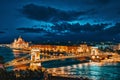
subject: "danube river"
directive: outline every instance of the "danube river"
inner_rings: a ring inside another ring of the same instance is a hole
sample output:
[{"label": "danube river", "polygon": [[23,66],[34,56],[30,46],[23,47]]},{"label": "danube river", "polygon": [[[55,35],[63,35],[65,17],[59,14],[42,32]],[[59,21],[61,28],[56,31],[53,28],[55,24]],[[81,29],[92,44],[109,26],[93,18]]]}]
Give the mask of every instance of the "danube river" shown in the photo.
[{"label": "danube river", "polygon": [[[103,63],[99,62],[101,63],[94,62],[84,63],[80,63],[79,61],[71,59],[66,59],[68,60],[51,61],[42,63],[43,66],[49,69],[47,70],[51,72],[52,70],[52,73],[56,73],[57,72],[56,76],[57,75],[61,75],[72,76],[70,75],[75,76],[81,76],[85,77],[84,76],[94,80],[120,80],[120,63]],[[4,61],[6,62],[16,58],[19,57],[26,55],[25,53],[13,53],[11,49],[7,48],[4,48],[0,47],[0,55],[4,57]],[[69,63],[72,62],[72,64]]]}]

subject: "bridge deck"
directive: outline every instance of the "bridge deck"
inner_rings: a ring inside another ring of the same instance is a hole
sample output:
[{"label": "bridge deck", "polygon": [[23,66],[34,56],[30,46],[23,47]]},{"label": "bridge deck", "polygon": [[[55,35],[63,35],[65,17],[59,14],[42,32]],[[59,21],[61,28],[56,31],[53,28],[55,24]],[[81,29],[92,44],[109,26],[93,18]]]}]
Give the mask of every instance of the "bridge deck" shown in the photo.
[{"label": "bridge deck", "polygon": [[35,61],[27,60],[25,60],[23,59],[27,57],[31,55],[28,55],[17,60],[14,60],[10,62],[8,62],[4,64],[5,66],[6,67],[19,65],[31,63],[39,63],[47,61],[57,60],[64,59],[73,58],[86,57],[99,56],[106,56],[109,54],[102,54],[96,55],[92,55],[89,53],[83,53],[85,54],[74,55],[62,56],[58,56],[54,57],[51,55],[46,55],[42,54],[40,55],[49,56],[49,58],[43,58],[39,60]]}]

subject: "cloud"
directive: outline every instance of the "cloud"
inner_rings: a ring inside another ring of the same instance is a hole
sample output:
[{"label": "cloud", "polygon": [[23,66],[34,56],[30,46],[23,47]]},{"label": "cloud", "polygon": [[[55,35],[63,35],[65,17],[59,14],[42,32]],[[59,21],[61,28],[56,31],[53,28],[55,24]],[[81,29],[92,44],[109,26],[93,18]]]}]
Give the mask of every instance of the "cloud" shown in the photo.
[{"label": "cloud", "polygon": [[111,0],[96,0],[99,2],[103,4],[107,4],[111,2]]},{"label": "cloud", "polygon": [[0,34],[4,34],[5,32],[4,31],[0,31]]},{"label": "cloud", "polygon": [[[31,28],[17,28],[16,30],[20,31],[24,33],[39,33],[37,34],[41,33],[41,37],[45,39],[56,40],[70,40],[75,41],[79,40],[84,41],[100,41],[113,40],[113,38],[115,38],[120,37],[120,28],[119,30],[120,23],[116,23],[115,25],[108,28],[105,27],[112,25],[107,23],[96,24],[92,25],[88,23],[83,25],[82,25],[78,23],[72,24],[64,22],[64,23],[59,24],[57,23],[53,25],[55,26],[48,26],[51,28],[48,30],[49,29],[45,29],[46,25],[42,25],[42,27],[37,25],[36,26],[36,27],[31,26]],[[45,34],[42,34],[43,33]]]},{"label": "cloud", "polygon": [[120,27],[119,29],[120,23],[116,23],[115,25],[108,28],[107,27],[111,25],[110,23],[106,23],[102,24],[104,23],[99,24],[95,24],[91,25],[90,23],[85,23],[87,24],[82,25],[78,23],[71,24],[66,22],[64,22],[60,24],[58,23],[54,23],[56,24],[49,26],[51,25],[45,25],[39,26],[41,25],[34,25],[37,27],[32,27],[34,26],[27,28],[29,27],[25,27],[17,28],[15,29],[24,33],[39,33],[43,32],[47,34],[45,35],[52,36],[53,34],[56,35],[64,35],[73,34],[86,33],[84,34],[88,33],[91,33],[97,35],[116,35],[120,34]]},{"label": "cloud", "polygon": [[120,23],[116,23],[115,25],[111,27],[106,29],[104,32],[105,34],[112,35],[116,35],[120,34]]},{"label": "cloud", "polygon": [[92,4],[99,5],[97,4],[104,5],[105,5],[111,2],[111,0],[83,0],[81,1],[87,4],[94,5]]},{"label": "cloud", "polygon": [[23,15],[26,15],[24,16],[30,19],[41,21],[49,22],[53,22],[66,21],[78,20],[79,18],[79,16],[81,16],[91,12],[92,11],[94,10],[82,11],[64,11],[62,10],[49,7],[40,6],[33,4],[29,4],[24,6],[22,6],[24,7],[20,10]]},{"label": "cloud", "polygon": [[44,30],[40,28],[17,28],[16,30],[20,31],[24,33],[37,33],[44,32]]},{"label": "cloud", "polygon": [[[83,41],[81,40],[86,41],[106,41],[111,40],[111,41],[115,38],[120,37],[120,27],[119,29],[120,23],[115,24],[115,25],[108,28],[105,27],[112,25],[107,23],[96,24],[92,25],[88,23],[84,25],[80,25],[79,23],[74,24],[64,23],[62,24],[54,24],[54,26],[50,27],[54,30],[55,30],[60,34],[62,35],[54,35],[54,38],[58,38],[58,36],[60,40],[60,38],[64,38],[64,40],[72,40],[74,41],[79,40]],[[66,33],[62,33],[62,31],[67,31]],[[50,36],[52,37],[52,33]]]},{"label": "cloud", "polygon": [[83,25],[81,25],[78,23],[73,24],[67,23],[63,23],[61,24],[53,24],[55,25],[51,27],[54,29],[59,31],[63,31],[67,30],[65,31],[76,32],[74,33],[78,32],[76,33],[81,32],[95,32],[104,30],[105,27],[109,25],[110,24],[96,24],[92,25],[88,23]]},{"label": "cloud", "polygon": [[[76,6],[73,4],[76,4],[80,6],[79,4],[87,3],[88,4],[107,4],[111,2],[111,0],[41,0],[42,2],[49,3],[54,3],[59,4],[57,3],[61,4],[66,4],[73,5]],[[64,3],[62,3],[62,2],[63,2]]]}]

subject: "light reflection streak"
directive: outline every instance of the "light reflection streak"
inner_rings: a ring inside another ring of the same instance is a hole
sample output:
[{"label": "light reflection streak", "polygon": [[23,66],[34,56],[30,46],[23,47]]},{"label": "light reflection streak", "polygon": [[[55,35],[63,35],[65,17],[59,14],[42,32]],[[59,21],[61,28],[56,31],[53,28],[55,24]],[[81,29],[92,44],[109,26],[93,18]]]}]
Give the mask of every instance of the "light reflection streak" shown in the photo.
[{"label": "light reflection streak", "polygon": [[[89,77],[93,80],[95,80],[104,79],[102,78],[107,79],[103,77],[105,76],[101,77],[101,75],[104,75],[102,71],[101,73],[102,69],[101,71],[102,66],[107,66],[112,64],[110,63],[107,64],[103,62],[98,62],[100,63],[96,62],[91,62],[89,63],[85,63],[74,65],[62,67],[56,68],[54,68],[50,69],[54,72],[58,72],[55,74],[63,75],[74,76],[78,76],[79,77],[80,76]],[[116,63],[111,63],[114,64]],[[77,69],[77,73],[76,71]]]}]

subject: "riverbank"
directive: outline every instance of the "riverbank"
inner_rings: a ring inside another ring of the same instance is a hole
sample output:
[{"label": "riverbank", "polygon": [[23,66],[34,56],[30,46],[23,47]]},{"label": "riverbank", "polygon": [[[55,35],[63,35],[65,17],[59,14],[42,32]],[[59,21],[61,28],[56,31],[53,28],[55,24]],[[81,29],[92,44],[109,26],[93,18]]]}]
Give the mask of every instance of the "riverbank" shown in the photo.
[{"label": "riverbank", "polygon": [[75,77],[62,76],[58,75],[52,75],[46,72],[47,71],[42,71],[42,69],[34,70],[34,71],[29,69],[25,70],[19,70],[11,71],[7,71],[4,69],[0,69],[0,80],[89,80],[91,79],[80,77],[81,78]]},{"label": "riverbank", "polygon": [[92,80],[86,77],[84,78],[85,77],[81,77],[77,78],[79,77],[74,77],[62,76],[52,76],[48,79],[51,80]]},{"label": "riverbank", "polygon": [[101,62],[109,62],[107,63],[116,62],[120,62],[120,55],[115,55],[110,58],[108,59],[101,60]]}]

